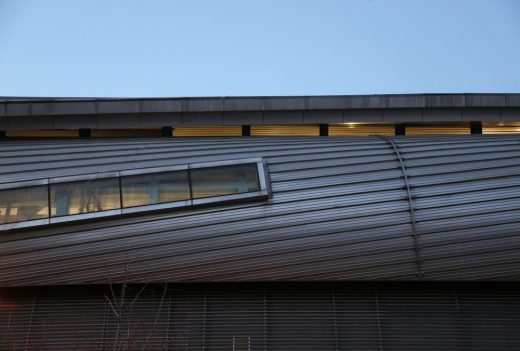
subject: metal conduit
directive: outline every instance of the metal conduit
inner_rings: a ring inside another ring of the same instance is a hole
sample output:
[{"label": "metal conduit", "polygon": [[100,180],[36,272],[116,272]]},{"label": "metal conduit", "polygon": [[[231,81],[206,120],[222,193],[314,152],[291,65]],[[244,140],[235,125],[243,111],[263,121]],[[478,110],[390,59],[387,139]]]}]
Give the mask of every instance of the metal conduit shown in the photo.
[{"label": "metal conduit", "polygon": [[418,241],[418,235],[417,231],[416,220],[410,185],[406,168],[398,147],[393,139],[383,135],[378,135],[386,144],[390,145],[396,157],[396,160],[399,162],[403,177],[408,200],[409,204],[411,220],[412,228],[412,234],[414,245],[414,249],[416,258],[417,270],[417,275],[419,278],[422,277],[422,273],[420,249]]}]

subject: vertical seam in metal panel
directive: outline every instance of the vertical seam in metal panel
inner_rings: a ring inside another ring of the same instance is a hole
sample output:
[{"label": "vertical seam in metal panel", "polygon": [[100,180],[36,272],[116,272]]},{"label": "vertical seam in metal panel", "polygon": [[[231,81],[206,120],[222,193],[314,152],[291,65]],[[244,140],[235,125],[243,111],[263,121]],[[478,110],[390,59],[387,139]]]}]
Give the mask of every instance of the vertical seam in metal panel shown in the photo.
[{"label": "vertical seam in metal panel", "polygon": [[335,351],[338,351],[339,349],[338,333],[337,322],[336,300],[335,290],[333,286],[332,291],[332,305],[333,313],[334,331]]},{"label": "vertical seam in metal panel", "polygon": [[202,351],[205,351],[206,328],[207,306],[207,289],[205,289],[204,292],[203,311],[203,315],[202,342]]},{"label": "vertical seam in metal panel", "polygon": [[[192,181],[192,174],[191,169],[188,168],[186,171],[187,171],[188,181],[189,190],[189,194],[190,200],[194,200],[193,199]],[[192,201],[190,202],[193,203]]]},{"label": "vertical seam in metal panel", "polygon": [[454,292],[454,299],[457,316],[456,314],[456,329],[458,340],[457,345],[463,349],[462,346],[464,343],[462,332],[461,324],[461,320],[460,307],[457,290],[455,287],[453,294]]},{"label": "vertical seam in metal panel", "polygon": [[383,344],[382,333],[381,322],[379,304],[378,290],[379,289],[375,288],[375,299],[376,315],[378,332],[378,336],[379,350],[382,351],[383,349]]},{"label": "vertical seam in metal panel", "polygon": [[30,316],[26,339],[25,346],[24,350],[26,351],[29,350],[29,345],[31,337],[32,330],[34,317],[36,304],[37,299],[37,295],[35,294],[34,298],[33,296],[33,301],[31,310],[31,314]]},{"label": "vertical seam in metal panel", "polygon": [[263,293],[263,297],[264,311],[263,315],[264,331],[264,351],[267,351],[267,306],[266,289],[264,285]]},{"label": "vertical seam in metal panel", "polygon": [[105,350],[107,349],[106,345],[107,341],[106,342],[107,337],[108,321],[108,302],[105,298],[105,302],[104,304],[105,306],[103,318],[103,327],[101,339],[100,344],[101,342],[100,349],[101,350]]},{"label": "vertical seam in metal panel", "polygon": [[169,350],[172,346],[171,338],[172,322],[172,291],[169,292],[168,305],[168,310],[167,325],[166,338],[166,342],[167,350]]},{"label": "vertical seam in metal panel", "polygon": [[377,136],[386,142],[386,143],[390,145],[400,165],[400,166],[405,184],[409,206],[412,224],[412,234],[416,259],[417,271],[417,276],[422,278],[422,272],[420,251],[418,239],[418,234],[414,209],[411,191],[411,187],[409,181],[405,165],[403,159],[395,142],[390,138],[386,136],[382,135]]}]

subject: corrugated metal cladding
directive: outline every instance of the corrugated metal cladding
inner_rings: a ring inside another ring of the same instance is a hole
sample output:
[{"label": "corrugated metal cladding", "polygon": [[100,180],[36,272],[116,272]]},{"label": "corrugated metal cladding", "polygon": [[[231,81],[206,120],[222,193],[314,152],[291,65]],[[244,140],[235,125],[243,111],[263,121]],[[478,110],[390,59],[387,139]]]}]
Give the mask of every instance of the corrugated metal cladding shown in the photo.
[{"label": "corrugated metal cladding", "polygon": [[[272,198],[268,201],[153,213],[5,232],[0,234],[0,286],[16,286],[121,282],[171,282],[327,280],[493,280],[518,281],[520,276],[520,139],[516,136],[479,136],[392,137],[403,161],[406,179],[392,144],[378,137],[340,138],[215,138],[17,141],[0,142],[0,182],[10,182],[54,176],[254,157],[263,157],[266,163],[272,189]],[[414,221],[412,221],[410,202],[413,207]]]},{"label": "corrugated metal cladding", "polygon": [[6,289],[1,291],[0,320],[2,350],[233,350],[237,351],[286,350],[480,350],[518,350],[520,343],[520,293],[518,285],[490,284],[483,285],[396,284],[315,284],[259,284],[147,286],[143,291],[141,286],[126,286],[123,294],[120,286],[87,288],[83,287],[32,289]]}]

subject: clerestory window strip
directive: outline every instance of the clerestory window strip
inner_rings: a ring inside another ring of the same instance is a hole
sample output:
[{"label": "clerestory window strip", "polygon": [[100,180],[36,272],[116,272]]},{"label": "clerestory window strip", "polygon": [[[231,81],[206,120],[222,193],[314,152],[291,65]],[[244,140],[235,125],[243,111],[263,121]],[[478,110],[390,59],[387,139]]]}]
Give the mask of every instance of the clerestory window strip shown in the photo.
[{"label": "clerestory window strip", "polygon": [[260,200],[268,197],[268,192],[264,164],[261,158],[244,159],[147,168],[48,178],[39,180],[0,184],[0,230],[5,230],[102,217],[177,208],[188,208],[193,206],[236,201]]}]

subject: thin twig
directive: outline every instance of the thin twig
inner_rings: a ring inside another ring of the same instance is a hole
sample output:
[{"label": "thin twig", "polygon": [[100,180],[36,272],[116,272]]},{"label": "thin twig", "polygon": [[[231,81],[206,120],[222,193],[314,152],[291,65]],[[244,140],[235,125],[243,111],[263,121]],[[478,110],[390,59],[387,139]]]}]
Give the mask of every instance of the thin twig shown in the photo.
[{"label": "thin twig", "polygon": [[163,292],[159,306],[159,308],[154,321],[152,325],[152,329],[151,330],[145,339],[145,340],[141,349],[143,351],[144,351],[148,342],[155,330],[162,308],[167,290],[168,285],[166,282]]}]

